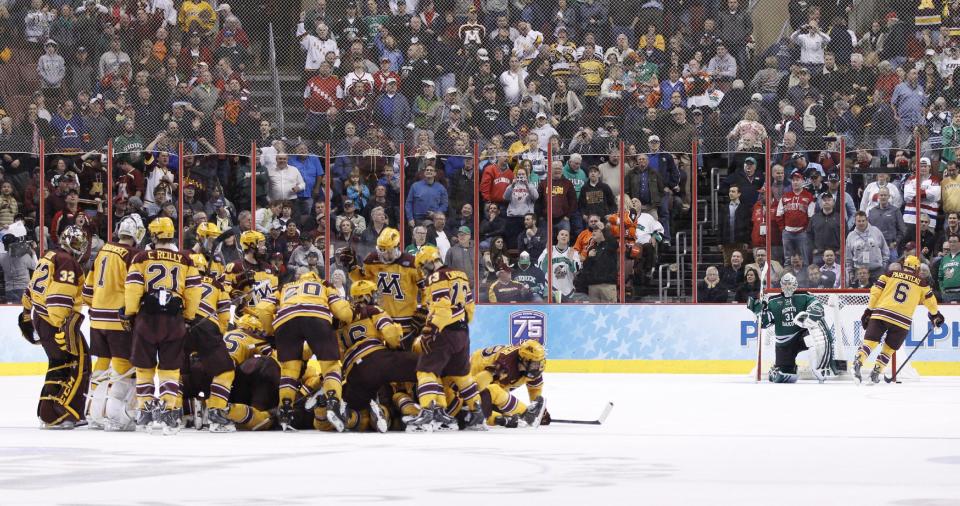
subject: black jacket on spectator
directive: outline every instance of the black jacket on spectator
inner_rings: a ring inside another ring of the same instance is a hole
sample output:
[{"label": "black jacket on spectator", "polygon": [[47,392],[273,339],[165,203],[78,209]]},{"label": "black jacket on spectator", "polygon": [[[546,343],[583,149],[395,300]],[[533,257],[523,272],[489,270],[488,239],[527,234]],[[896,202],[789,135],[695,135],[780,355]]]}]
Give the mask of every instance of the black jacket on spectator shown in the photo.
[{"label": "black jacket on spectator", "polygon": [[575,285],[578,291],[586,292],[586,288],[591,285],[608,284],[616,284],[618,280],[618,248],[617,239],[610,233],[609,229],[604,229],[604,241],[600,242],[593,247],[597,254],[591,256],[588,252],[583,264],[583,268],[575,279]]},{"label": "black jacket on spectator", "polygon": [[741,243],[750,243],[752,230],[752,205],[748,205],[741,200],[734,213],[733,227],[731,230],[731,225],[729,217],[729,204],[723,204],[719,206],[719,211],[720,215],[717,220],[719,225],[721,242],[722,244]]},{"label": "black jacket on spectator", "polygon": [[480,233],[479,240],[481,241],[492,240],[492,238],[503,235],[505,231],[505,220],[498,215],[493,221],[491,221],[485,218],[480,221]]},{"label": "black jacket on spectator", "polygon": [[527,234],[527,230],[525,229],[518,234],[516,240],[517,247],[521,252],[524,251],[528,252],[532,258],[537,259],[546,247],[545,228],[538,226],[535,234],[531,237]]},{"label": "black jacket on spectator", "polygon": [[705,281],[699,281],[697,289],[697,303],[724,303],[728,302],[729,294],[726,287],[723,286],[723,284],[718,282],[714,287],[708,288]]},{"label": "black jacket on spectator", "polygon": [[754,174],[753,178],[749,178],[741,167],[730,174],[721,182],[719,190],[720,194],[726,195],[730,187],[734,185],[739,187],[741,195],[741,202],[747,204],[750,208],[755,204],[758,198],[758,193],[764,184],[764,180],[760,175],[759,168]]},{"label": "black jacket on spectator", "polygon": [[731,291],[735,290],[740,285],[744,282],[745,269],[743,264],[739,269],[735,269],[732,265],[728,266],[723,266],[720,270],[719,277],[720,275],[720,285]]},{"label": "black jacket on spectator", "polygon": [[759,295],[759,280],[752,283],[742,282],[736,290],[734,297],[734,300],[739,303],[746,303],[749,297],[757,298]]},{"label": "black jacket on spectator", "polygon": [[810,219],[810,224],[808,228],[808,233],[814,250],[820,253],[828,249],[838,252],[840,247],[841,233],[846,235],[839,211],[835,209],[831,214],[825,215],[822,210],[817,212]]},{"label": "black jacket on spectator", "polygon": [[589,180],[582,186],[578,202],[579,212],[584,215],[588,216],[594,214],[600,216],[605,216],[615,213],[617,205],[616,200],[609,185],[599,180],[596,186],[592,185]]}]

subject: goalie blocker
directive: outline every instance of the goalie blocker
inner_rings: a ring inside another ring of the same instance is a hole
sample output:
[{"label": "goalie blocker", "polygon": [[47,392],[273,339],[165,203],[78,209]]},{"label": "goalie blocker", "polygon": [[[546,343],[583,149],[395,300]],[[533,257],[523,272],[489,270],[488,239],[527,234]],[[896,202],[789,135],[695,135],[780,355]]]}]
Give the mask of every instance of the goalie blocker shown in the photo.
[{"label": "goalie blocker", "polygon": [[806,292],[796,292],[797,282],[795,276],[787,272],[781,279],[782,292],[765,301],[756,300],[751,298],[748,302],[748,308],[760,317],[760,328],[774,327],[775,342],[775,361],[768,374],[769,381],[776,383],[794,383],[799,379],[797,357],[801,351],[809,351],[809,362],[813,376],[822,383],[827,377],[839,375],[845,368],[846,364],[841,361],[834,360],[833,349],[833,334],[824,320],[824,309],[820,302],[812,295]]}]

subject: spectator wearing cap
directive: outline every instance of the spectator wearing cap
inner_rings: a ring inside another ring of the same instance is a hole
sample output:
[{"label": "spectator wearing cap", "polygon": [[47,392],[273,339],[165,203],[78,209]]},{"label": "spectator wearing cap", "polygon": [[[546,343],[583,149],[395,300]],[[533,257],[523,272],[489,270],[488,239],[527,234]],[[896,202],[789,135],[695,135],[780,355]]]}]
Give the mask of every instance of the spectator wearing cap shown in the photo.
[{"label": "spectator wearing cap", "polygon": [[846,233],[848,227],[844,226],[845,221],[841,213],[836,210],[837,201],[831,193],[822,193],[818,199],[818,209],[811,218],[808,230],[812,247],[813,263],[823,264],[822,254],[827,250],[839,251],[842,234]]},{"label": "spectator wearing cap", "polygon": [[502,264],[496,267],[496,279],[490,286],[488,290],[488,302],[493,303],[507,303],[528,302],[532,302],[532,295],[528,287],[522,283],[512,279],[512,270],[507,264]]},{"label": "spectator wearing cap", "polygon": [[907,71],[906,79],[894,88],[890,101],[898,125],[897,136],[898,146],[905,147],[910,146],[915,127],[923,125],[925,108],[927,104],[927,95],[919,82],[919,71],[915,68]]},{"label": "spectator wearing cap", "polygon": [[411,106],[406,97],[398,92],[398,83],[396,78],[391,77],[386,79],[385,92],[378,97],[373,109],[373,115],[380,127],[395,142],[400,142],[404,140],[406,132],[406,126],[412,121],[413,117]]},{"label": "spectator wearing cap", "polygon": [[439,126],[442,107],[442,100],[436,96],[434,81],[426,79],[422,81],[421,93],[415,98],[412,105],[413,119],[413,123],[419,130],[428,132],[432,135]]},{"label": "spectator wearing cap", "polygon": [[[930,218],[931,227],[937,227],[937,217],[939,210],[941,193],[940,178],[931,173],[931,163],[929,158],[923,156],[920,160],[919,179],[920,214],[925,215]],[[908,225],[906,237],[914,237],[916,228],[918,211],[916,206],[917,188],[917,180],[916,176],[911,176],[903,184],[905,205],[904,212],[904,222]]]},{"label": "spectator wearing cap", "polygon": [[405,204],[405,211],[411,228],[420,222],[429,219],[432,212],[446,212],[448,207],[448,196],[446,188],[437,181],[437,170],[435,166],[427,165],[422,172],[423,178],[412,185]]},{"label": "spectator wearing cap", "polygon": [[537,136],[538,142],[537,146],[539,150],[545,152],[549,143],[550,138],[559,135],[557,131],[548,120],[548,115],[542,111],[536,114],[535,124],[531,132]]},{"label": "spectator wearing cap", "polygon": [[803,260],[805,265],[812,263],[812,249],[808,234],[810,219],[815,213],[816,204],[813,196],[804,187],[804,178],[802,172],[796,171],[791,178],[791,190],[785,192],[778,203],[777,212],[777,223],[782,232],[784,252],[784,258],[791,258],[794,254],[799,254]]},{"label": "spectator wearing cap", "polygon": [[471,287],[476,291],[475,269],[477,265],[475,261],[474,249],[471,240],[472,233],[470,228],[466,226],[461,226],[457,229],[455,240],[446,253],[444,257],[444,265],[452,269],[464,272],[468,277]]},{"label": "spectator wearing cap", "polygon": [[358,211],[358,207],[353,199],[348,197],[343,200],[342,207],[342,212],[336,216],[336,226],[339,231],[341,222],[345,220],[351,222],[353,226],[352,229],[355,235],[359,236],[366,230],[366,220]]},{"label": "spectator wearing cap", "polygon": [[[854,225],[854,216],[857,209],[855,201],[848,191],[845,190],[843,195],[842,212],[841,216],[846,222],[847,230],[852,229]],[[841,200],[839,175],[835,172],[831,172],[827,177],[826,192],[833,196],[836,208],[841,208]]]},{"label": "spectator wearing cap", "polygon": [[756,157],[749,156],[744,159],[743,166],[727,176],[721,183],[720,188],[720,193],[726,193],[731,186],[736,185],[740,188],[740,198],[743,203],[751,207],[757,201],[760,189],[764,186],[764,180],[758,175]]},{"label": "spectator wearing cap", "polygon": [[524,251],[519,254],[517,262],[517,267],[512,273],[512,279],[525,285],[531,294],[530,302],[543,302],[547,282],[545,274],[539,267],[532,265],[531,258],[531,253]]},{"label": "spectator wearing cap", "polygon": [[598,166],[594,165],[589,167],[587,180],[581,188],[578,200],[578,209],[584,222],[588,221],[586,216],[593,215],[606,216],[615,212],[617,205],[617,199],[614,195],[610,186],[601,180],[601,172]]}]

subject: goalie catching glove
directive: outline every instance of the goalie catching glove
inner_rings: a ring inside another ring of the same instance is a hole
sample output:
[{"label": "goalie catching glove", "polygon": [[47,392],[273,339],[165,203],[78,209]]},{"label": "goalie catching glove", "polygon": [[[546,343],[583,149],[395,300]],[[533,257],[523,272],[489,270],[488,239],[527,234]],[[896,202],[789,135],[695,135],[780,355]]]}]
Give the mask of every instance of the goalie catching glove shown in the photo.
[{"label": "goalie catching glove", "polygon": [[35,345],[39,344],[39,339],[35,339],[34,334],[34,330],[32,322],[30,310],[25,308],[21,313],[18,321],[18,325],[23,336],[28,342]]},{"label": "goalie catching glove", "polygon": [[939,329],[944,323],[945,319],[943,315],[939,311],[935,314],[928,314],[928,317],[934,327]]}]

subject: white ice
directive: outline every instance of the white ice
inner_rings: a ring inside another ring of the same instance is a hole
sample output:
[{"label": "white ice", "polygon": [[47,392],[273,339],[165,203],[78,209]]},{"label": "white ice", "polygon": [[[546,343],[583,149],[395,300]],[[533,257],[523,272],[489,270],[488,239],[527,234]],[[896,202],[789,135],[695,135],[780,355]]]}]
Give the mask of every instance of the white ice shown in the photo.
[{"label": "white ice", "polygon": [[553,425],[536,429],[503,429],[482,433],[392,434],[268,433],[208,434],[187,430],[176,436],[104,433],[80,429],[65,432],[39,431],[34,415],[41,377],[0,377],[5,406],[0,416],[0,504],[197,505],[332,504],[449,504],[708,505],[861,505],[936,506],[960,504],[960,378],[921,378],[898,385],[859,387],[849,383],[780,385],[758,384],[737,376],[606,375],[547,374],[545,394],[551,415],[557,418],[596,418],[607,400],[617,405],[604,426]]}]

